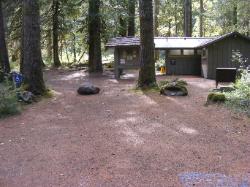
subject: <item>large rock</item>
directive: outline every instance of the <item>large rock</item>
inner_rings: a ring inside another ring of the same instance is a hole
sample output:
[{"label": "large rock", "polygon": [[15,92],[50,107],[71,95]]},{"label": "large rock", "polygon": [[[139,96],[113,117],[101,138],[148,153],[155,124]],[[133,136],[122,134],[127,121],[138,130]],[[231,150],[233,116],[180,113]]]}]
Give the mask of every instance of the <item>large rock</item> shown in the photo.
[{"label": "large rock", "polygon": [[185,81],[179,80],[181,81],[177,80],[175,80],[171,82],[165,82],[161,87],[160,92],[162,95],[171,96],[186,96],[188,95],[188,91],[186,87],[187,83]]},{"label": "large rock", "polygon": [[79,95],[91,95],[98,94],[100,92],[100,88],[97,87],[90,83],[85,83],[79,87],[77,91]]}]

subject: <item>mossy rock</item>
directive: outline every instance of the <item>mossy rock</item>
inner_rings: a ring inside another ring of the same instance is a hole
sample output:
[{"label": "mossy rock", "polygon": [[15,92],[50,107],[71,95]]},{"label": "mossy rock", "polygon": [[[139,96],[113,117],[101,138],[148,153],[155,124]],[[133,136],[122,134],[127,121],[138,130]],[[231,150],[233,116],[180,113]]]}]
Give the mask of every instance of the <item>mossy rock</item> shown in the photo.
[{"label": "mossy rock", "polygon": [[220,103],[224,103],[226,101],[226,97],[225,94],[218,92],[213,92],[209,94],[207,98],[207,102]]},{"label": "mossy rock", "polygon": [[187,86],[188,85],[186,81],[182,80],[178,80],[177,79],[176,84],[182,86]]},{"label": "mossy rock", "polygon": [[159,81],[158,85],[159,85],[160,88],[170,84],[174,84],[182,87],[186,87],[188,85],[186,81],[182,80],[174,79],[176,80],[171,81],[167,80]]},{"label": "mossy rock", "polygon": [[160,88],[164,86],[169,84],[171,82],[167,80],[162,80],[164,81],[160,81],[159,80],[158,85]]},{"label": "mossy rock", "polygon": [[186,87],[182,85],[173,83],[169,83],[171,84],[166,85],[162,87],[161,86],[160,92],[162,95],[171,96],[186,96],[188,95],[188,91]]}]

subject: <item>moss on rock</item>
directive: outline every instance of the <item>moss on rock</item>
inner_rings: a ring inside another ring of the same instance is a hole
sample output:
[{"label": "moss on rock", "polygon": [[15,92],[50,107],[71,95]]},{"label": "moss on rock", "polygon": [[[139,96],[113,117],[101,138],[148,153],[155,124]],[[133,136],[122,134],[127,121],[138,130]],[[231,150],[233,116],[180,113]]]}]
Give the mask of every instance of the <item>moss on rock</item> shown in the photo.
[{"label": "moss on rock", "polygon": [[207,98],[207,102],[220,103],[224,103],[226,101],[226,97],[225,94],[218,92],[213,92],[209,94]]},{"label": "moss on rock", "polygon": [[170,82],[166,80],[167,81],[161,81],[159,84],[160,89],[160,93],[163,95],[172,96],[186,96],[188,95],[188,91],[186,87],[187,86],[187,82],[182,80],[175,80],[171,82]]}]

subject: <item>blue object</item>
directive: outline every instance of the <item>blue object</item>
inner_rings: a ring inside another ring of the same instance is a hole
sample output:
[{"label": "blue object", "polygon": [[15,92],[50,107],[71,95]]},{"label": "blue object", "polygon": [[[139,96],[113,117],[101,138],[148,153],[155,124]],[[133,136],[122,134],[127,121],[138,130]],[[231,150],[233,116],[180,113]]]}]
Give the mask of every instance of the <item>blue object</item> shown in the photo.
[{"label": "blue object", "polygon": [[24,78],[22,74],[15,72],[13,72],[12,75],[13,81],[17,89],[18,88],[19,88],[23,82],[24,80]]}]

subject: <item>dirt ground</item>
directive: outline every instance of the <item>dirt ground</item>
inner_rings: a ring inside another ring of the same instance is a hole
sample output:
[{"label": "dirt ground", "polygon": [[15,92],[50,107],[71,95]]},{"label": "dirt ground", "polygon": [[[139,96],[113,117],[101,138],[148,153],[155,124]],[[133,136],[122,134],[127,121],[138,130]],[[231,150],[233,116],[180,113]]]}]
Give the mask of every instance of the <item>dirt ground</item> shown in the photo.
[{"label": "dirt ground", "polygon": [[[107,73],[103,76],[88,76],[83,72],[47,71],[45,76],[48,85],[56,91],[55,98],[47,99],[26,108],[21,115],[1,120],[0,125],[0,187],[55,187],[60,186],[64,187],[113,186],[146,186],[187,187],[191,186],[210,187],[250,187],[250,122],[249,118],[233,113],[220,106],[204,106],[208,91],[215,86],[214,81],[193,77],[185,77],[189,84],[188,89],[190,93],[188,97],[177,98],[161,96],[155,92],[135,92],[133,88],[136,82],[132,74],[128,74],[124,80],[117,81],[112,78],[111,74]],[[99,95],[91,96],[79,96],[75,93],[79,85],[85,81],[90,81],[103,89]]]}]

